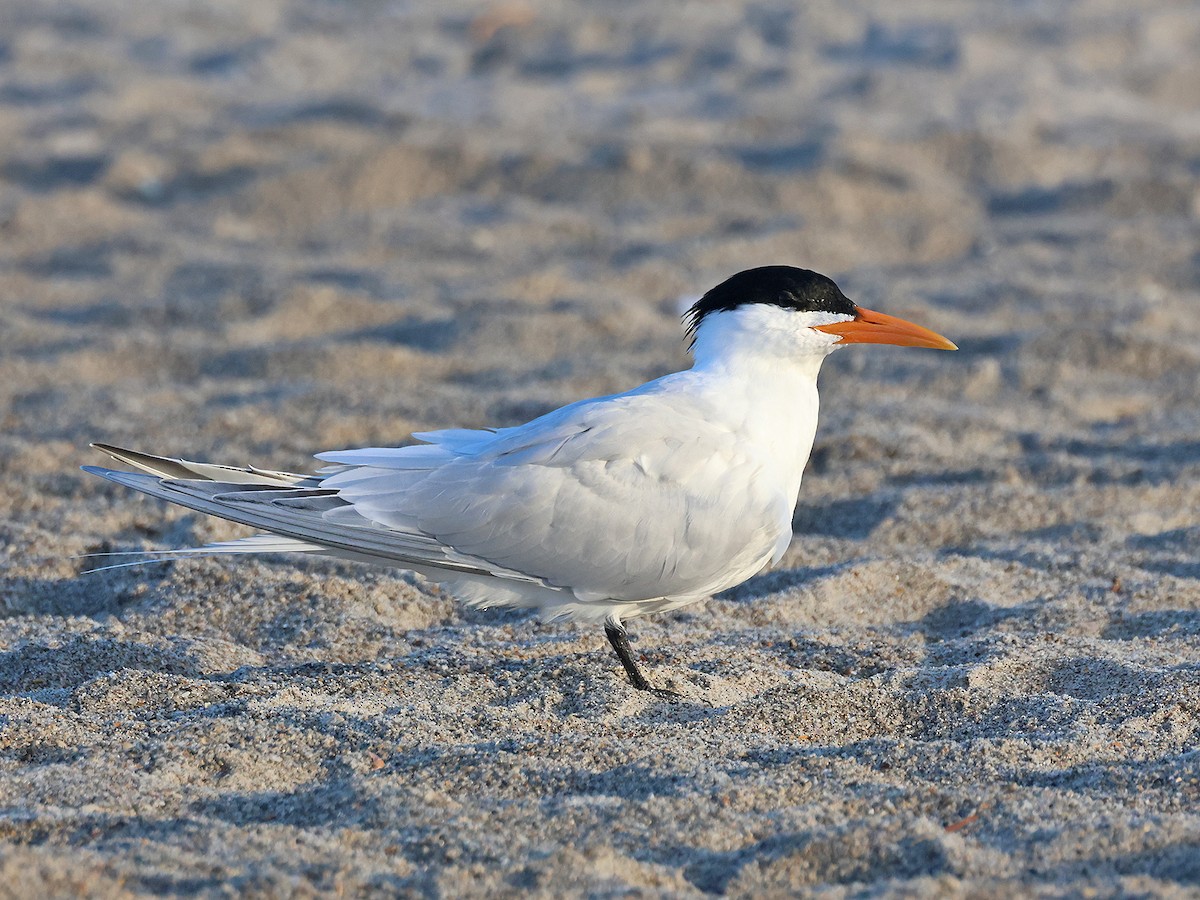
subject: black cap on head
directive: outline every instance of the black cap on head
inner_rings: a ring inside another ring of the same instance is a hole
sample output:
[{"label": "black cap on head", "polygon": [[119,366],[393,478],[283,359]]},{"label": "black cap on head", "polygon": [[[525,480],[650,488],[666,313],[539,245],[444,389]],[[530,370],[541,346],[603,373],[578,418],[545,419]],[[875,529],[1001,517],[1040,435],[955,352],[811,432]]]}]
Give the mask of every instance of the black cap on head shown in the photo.
[{"label": "black cap on head", "polygon": [[697,328],[708,314],[721,311],[728,311],[754,304],[766,304],[797,311],[821,312],[853,316],[857,314],[857,306],[846,297],[830,278],[810,270],[787,266],[764,266],[739,272],[706,293],[685,315],[688,335],[694,337]]}]

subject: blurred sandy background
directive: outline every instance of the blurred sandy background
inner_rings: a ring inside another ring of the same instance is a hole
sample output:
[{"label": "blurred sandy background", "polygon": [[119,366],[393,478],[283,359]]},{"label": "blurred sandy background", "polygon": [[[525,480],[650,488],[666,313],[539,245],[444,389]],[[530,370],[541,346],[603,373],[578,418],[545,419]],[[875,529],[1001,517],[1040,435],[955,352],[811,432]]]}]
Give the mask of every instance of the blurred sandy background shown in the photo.
[{"label": "blurred sandy background", "polygon": [[[675,896],[819,893],[825,896],[1198,896],[1200,885],[1200,7],[1191,2],[642,3],[620,2],[4,2],[0,11],[0,895]],[[575,398],[622,389],[686,364],[677,305],[738,270],[772,262],[828,272],[855,300],[929,325],[962,344],[958,355],[859,347],[835,354],[823,374],[823,417],[788,556],[779,568],[703,605],[634,623],[648,674],[688,697],[673,705],[631,690],[598,629],[540,624],[521,613],[469,613],[404,573],[315,560],[196,560],[81,578],[83,552],[182,546],[244,532],[130,494],[79,472],[90,439],[215,461],[304,470],[316,450],[402,441],[422,427],[512,425]]]}]

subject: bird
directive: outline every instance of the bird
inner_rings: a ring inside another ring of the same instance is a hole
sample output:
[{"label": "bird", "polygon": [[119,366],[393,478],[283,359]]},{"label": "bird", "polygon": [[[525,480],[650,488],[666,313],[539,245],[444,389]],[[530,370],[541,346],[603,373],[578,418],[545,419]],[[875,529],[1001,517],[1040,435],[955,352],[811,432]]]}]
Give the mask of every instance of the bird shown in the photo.
[{"label": "bird", "polygon": [[84,465],[83,470],[162,500],[259,529],[253,536],[170,553],[314,553],[410,570],[439,585],[470,607],[533,608],[544,618],[600,623],[633,689],[658,692],[641,672],[624,623],[642,615],[676,609],[734,587],[781,559],[793,538],[792,521],[818,424],[818,372],[830,353],[849,344],[881,344],[951,350],[957,345],[925,327],[856,305],[828,276],[785,264],[742,270],[702,295],[682,316],[693,365],[621,393],[580,400],[516,426],[417,432],[412,445],[317,452],[323,466],[309,474],[197,462],[137,452],[102,443],[92,444],[135,472]]}]

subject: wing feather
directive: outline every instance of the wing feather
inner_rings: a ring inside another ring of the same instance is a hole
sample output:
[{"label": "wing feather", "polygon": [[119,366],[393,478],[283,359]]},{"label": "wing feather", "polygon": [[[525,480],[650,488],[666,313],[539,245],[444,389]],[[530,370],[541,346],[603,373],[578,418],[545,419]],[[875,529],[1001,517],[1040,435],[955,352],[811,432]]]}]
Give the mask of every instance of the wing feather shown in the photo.
[{"label": "wing feather", "polygon": [[156,456],[100,443],[92,443],[91,446],[108,454],[119,461],[154,475],[165,478],[185,478],[221,481],[227,483],[261,484],[265,482],[286,485],[316,484],[315,476],[258,469],[254,467],[238,467],[194,462],[186,460]]}]

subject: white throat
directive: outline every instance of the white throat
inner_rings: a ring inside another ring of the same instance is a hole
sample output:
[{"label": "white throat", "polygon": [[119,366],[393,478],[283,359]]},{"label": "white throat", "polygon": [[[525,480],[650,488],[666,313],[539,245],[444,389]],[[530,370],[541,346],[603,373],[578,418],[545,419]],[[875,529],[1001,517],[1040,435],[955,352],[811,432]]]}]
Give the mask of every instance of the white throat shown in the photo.
[{"label": "white throat", "polygon": [[822,361],[839,346],[839,336],[814,330],[815,326],[850,320],[851,316],[817,312],[801,312],[767,304],[752,304],[732,310],[710,313],[701,322],[696,332],[692,352],[697,370],[721,369],[751,377],[762,377],[772,372],[777,378],[786,373],[803,374],[815,383]]}]

